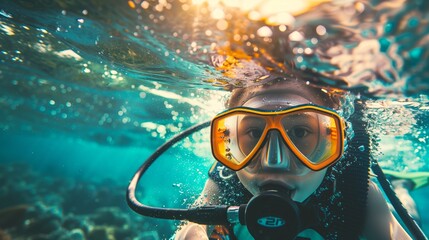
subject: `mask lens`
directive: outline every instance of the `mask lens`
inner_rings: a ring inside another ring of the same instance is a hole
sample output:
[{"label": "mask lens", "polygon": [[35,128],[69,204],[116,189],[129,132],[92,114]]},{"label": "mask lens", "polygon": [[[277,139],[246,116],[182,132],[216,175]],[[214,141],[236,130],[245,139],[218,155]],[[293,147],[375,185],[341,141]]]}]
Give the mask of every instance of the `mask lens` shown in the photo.
[{"label": "mask lens", "polygon": [[281,121],[283,129],[293,146],[295,154],[302,159],[300,160],[308,161],[312,164],[317,165],[329,161],[333,161],[337,159],[341,153],[341,143],[339,131],[340,127],[340,123],[338,119],[331,114],[308,109],[306,110],[302,110],[285,115]]},{"label": "mask lens", "polygon": [[213,154],[217,160],[234,170],[239,170],[252,158],[260,148],[268,132],[272,129],[276,129],[281,132],[288,147],[306,166],[314,170],[318,170],[322,169],[338,159],[341,155],[343,151],[343,147],[342,124],[339,116],[324,109],[320,109],[312,106],[304,107],[299,106],[297,109],[275,112],[267,112],[250,109],[241,109],[230,111],[222,115],[217,116],[212,122],[211,138]]},{"label": "mask lens", "polygon": [[214,154],[218,160],[231,167],[231,165],[239,165],[259,146],[263,139],[264,132],[267,125],[265,117],[250,113],[232,113],[215,119],[212,123],[212,146]]}]

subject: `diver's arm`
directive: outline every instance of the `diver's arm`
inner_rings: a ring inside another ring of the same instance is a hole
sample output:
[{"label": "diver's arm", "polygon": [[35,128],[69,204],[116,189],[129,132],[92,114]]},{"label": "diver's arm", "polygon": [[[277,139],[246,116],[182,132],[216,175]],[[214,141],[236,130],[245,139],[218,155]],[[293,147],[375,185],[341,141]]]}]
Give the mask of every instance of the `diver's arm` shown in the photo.
[{"label": "diver's arm", "polygon": [[364,235],[365,239],[371,240],[396,239],[406,240],[411,238],[402,227],[395,218],[390,211],[385,199],[380,191],[376,185],[370,180],[369,186],[367,204],[366,220],[364,230]]},{"label": "diver's arm", "polygon": [[[184,225],[176,232],[174,240],[208,240],[208,226],[195,223],[189,222]],[[212,200],[217,199],[212,196],[219,194],[219,187],[212,179],[208,179],[202,192],[202,193],[194,205],[203,205],[210,202],[210,204],[217,204]]]},{"label": "diver's arm", "polygon": [[207,229],[205,225],[201,225],[194,223],[187,223],[186,225],[182,226],[178,232],[176,234],[174,239],[177,240],[208,240],[207,231]]}]

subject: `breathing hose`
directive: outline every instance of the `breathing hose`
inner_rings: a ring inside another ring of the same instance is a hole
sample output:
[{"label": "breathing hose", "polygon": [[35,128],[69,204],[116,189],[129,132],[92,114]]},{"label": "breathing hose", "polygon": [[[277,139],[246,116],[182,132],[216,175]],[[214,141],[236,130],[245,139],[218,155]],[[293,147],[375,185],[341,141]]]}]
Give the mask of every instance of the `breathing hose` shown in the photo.
[{"label": "breathing hose", "polygon": [[153,207],[145,205],[138,201],[135,195],[135,190],[141,177],[157,158],[172,146],[189,135],[209,126],[210,122],[208,121],[189,128],[171,139],[159,147],[144,163],[136,172],[131,181],[127,190],[127,202],[130,208],[142,215],[156,218],[180,220],[187,220],[209,225],[218,225],[227,224],[227,212],[228,206],[205,206],[186,209],[164,208]]},{"label": "breathing hose", "polygon": [[[129,184],[126,195],[127,202],[130,208],[136,212],[142,215],[156,218],[178,220],[186,220],[207,225],[225,225],[229,224],[229,219],[228,212],[230,208],[237,208],[235,207],[221,205],[205,206],[191,208],[187,209],[165,208],[154,207],[145,205],[138,201],[135,195],[135,190],[140,179],[149,167],[153,164],[156,159],[172,146],[193,133],[210,126],[210,121],[207,121],[189,128],[178,134],[158,148],[142,165],[135,174]],[[376,175],[379,182],[382,188],[397,212],[404,224],[413,235],[415,239],[422,240],[426,240],[428,239],[418,225],[407,212],[391,187],[382,170],[375,159],[370,167]],[[242,205],[238,208],[245,209],[247,205]]]},{"label": "breathing hose", "polygon": [[427,238],[421,229],[416,222],[408,213],[408,212],[403,205],[392,188],[389,182],[383,172],[377,161],[373,161],[371,168],[373,172],[377,175],[377,178],[384,192],[400,217],[404,224],[417,240],[427,240]]}]

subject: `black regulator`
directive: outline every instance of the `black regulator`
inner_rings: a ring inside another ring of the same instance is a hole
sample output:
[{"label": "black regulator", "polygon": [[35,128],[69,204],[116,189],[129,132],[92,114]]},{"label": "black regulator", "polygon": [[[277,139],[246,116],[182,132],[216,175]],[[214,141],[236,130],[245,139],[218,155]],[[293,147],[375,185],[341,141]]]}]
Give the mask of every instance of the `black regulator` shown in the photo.
[{"label": "black regulator", "polygon": [[[143,204],[136,199],[135,192],[136,187],[141,177],[157,158],[173,145],[191,134],[209,126],[211,122],[206,122],[194,126],[177,135],[157,149],[142,165],[131,180],[127,190],[127,202],[131,209],[142,215],[156,218],[178,220],[186,220],[197,223],[207,225],[222,225],[237,224],[246,225],[251,235],[257,240],[292,240],[304,229],[312,228],[316,221],[316,216],[314,206],[309,204],[310,198],[302,203],[296,202],[291,199],[287,189],[274,185],[263,186],[261,193],[255,196],[246,204],[239,206],[226,206],[210,205],[197,207],[186,209],[162,208],[148,206]],[[409,214],[407,219],[406,209],[399,209],[398,213],[404,215],[400,217],[417,239],[427,239],[421,230],[409,216]],[[388,185],[387,181],[378,165],[376,163],[372,170],[385,179],[378,179],[385,190],[383,185]],[[393,192],[387,189],[387,193],[389,200]],[[396,206],[401,202],[392,201]]]}]

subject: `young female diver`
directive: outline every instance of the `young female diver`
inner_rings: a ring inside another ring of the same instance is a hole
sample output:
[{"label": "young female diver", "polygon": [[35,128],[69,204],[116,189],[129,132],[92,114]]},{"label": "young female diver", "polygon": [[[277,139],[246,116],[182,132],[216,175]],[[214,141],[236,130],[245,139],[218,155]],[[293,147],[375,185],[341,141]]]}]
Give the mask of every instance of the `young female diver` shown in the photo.
[{"label": "young female diver", "polygon": [[[340,109],[342,100],[304,83],[304,81],[283,79],[269,84],[234,90],[228,104],[229,110],[217,115],[212,122],[212,149],[215,157],[219,162],[211,170],[200,200],[200,204],[236,204],[247,203],[251,197],[267,190],[274,189],[282,192],[296,202],[300,202],[307,210],[307,214],[301,216],[307,223],[308,229],[300,232],[297,238],[310,239],[357,239],[361,237],[368,239],[411,239],[392,215],[385,200],[376,185],[369,180],[368,171],[369,163],[367,158],[366,163],[360,156],[360,143],[353,143],[354,139],[349,136],[344,136],[347,128],[345,120],[332,109]],[[238,224],[229,226],[209,226],[187,223],[176,234],[175,239],[253,239],[246,228]],[[357,115],[358,122],[363,126],[362,120]]]}]

